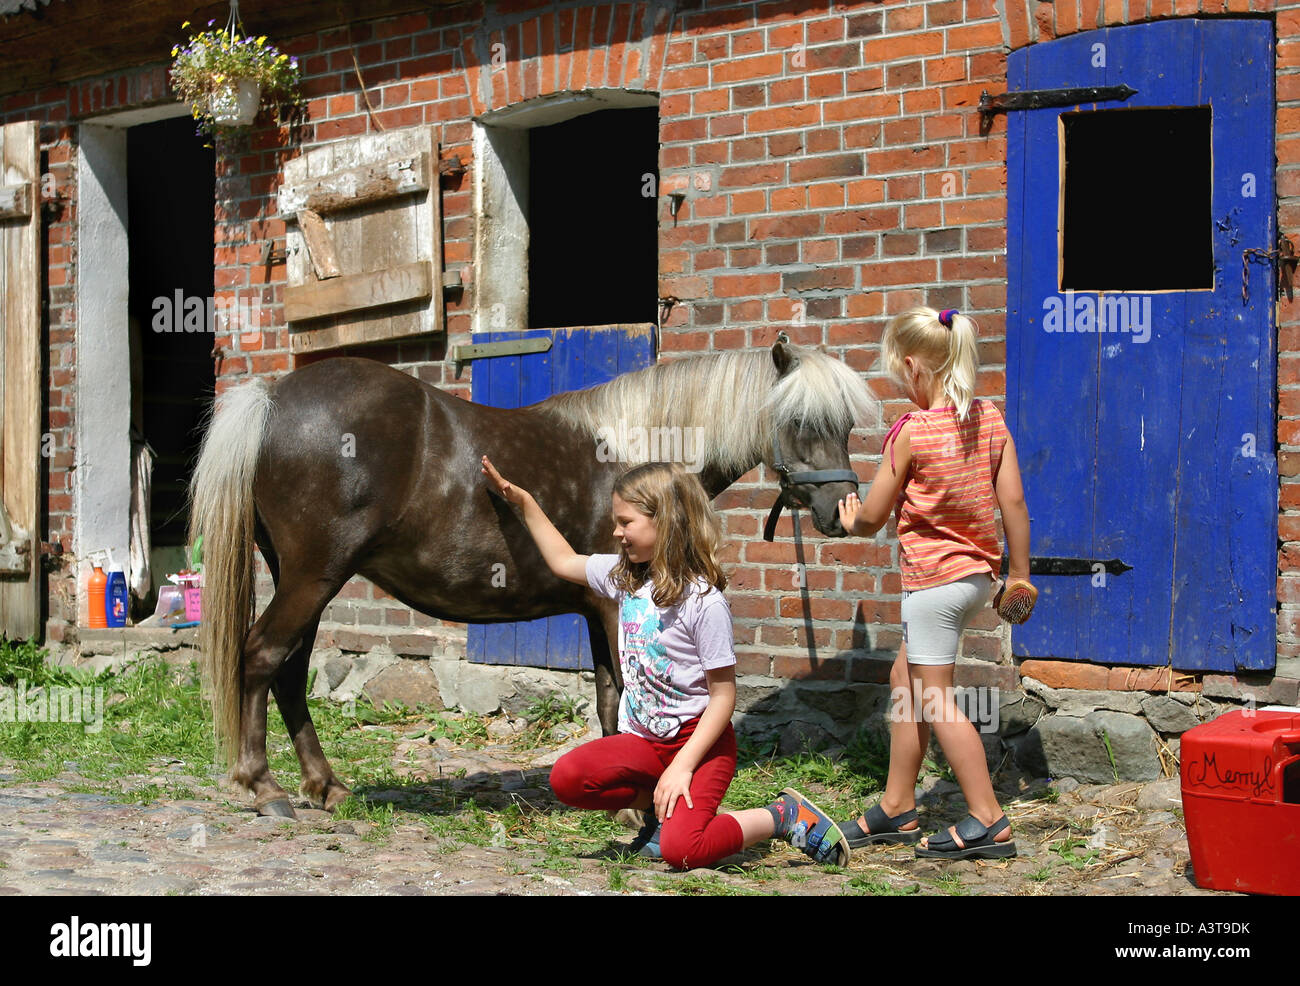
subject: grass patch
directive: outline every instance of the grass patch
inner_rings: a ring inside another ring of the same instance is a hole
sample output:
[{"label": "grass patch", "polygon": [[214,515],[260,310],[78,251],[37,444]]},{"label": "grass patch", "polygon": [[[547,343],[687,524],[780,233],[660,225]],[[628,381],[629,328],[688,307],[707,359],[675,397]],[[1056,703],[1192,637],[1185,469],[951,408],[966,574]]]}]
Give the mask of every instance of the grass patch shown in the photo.
[{"label": "grass patch", "polygon": [[904,896],[917,894],[920,890],[919,884],[912,883],[902,887],[897,887],[883,880],[875,879],[865,876],[856,876],[847,882],[842,891],[843,895],[858,896]]},{"label": "grass patch", "polygon": [[678,879],[662,877],[654,879],[656,888],[665,892],[685,896],[768,896],[777,895],[775,890],[764,891],[737,885],[710,875],[694,873]]},{"label": "grass patch", "polygon": [[882,790],[888,771],[888,743],[875,734],[861,730],[849,744],[840,758],[834,760],[818,750],[808,750],[792,755],[778,755],[775,740],[761,745],[743,737],[739,744],[737,773],[722,807],[731,810],[757,807],[770,803],[784,788],[793,787],[816,801],[821,808],[837,818],[855,817],[860,812],[863,799]]},{"label": "grass patch", "polygon": [[584,719],[578,709],[584,704],[584,699],[559,693],[553,693],[534,701],[523,713],[528,725],[513,741],[516,747],[528,750],[552,744],[557,740],[555,734],[558,727],[582,723]]},{"label": "grass patch", "polygon": [[180,765],[189,773],[211,775],[215,745],[201,705],[196,670],[173,667],[160,660],[138,662],[121,671],[93,673],[84,670],[45,666],[46,651],[31,644],[0,641],[0,684],[13,688],[26,683],[29,709],[32,689],[57,687],[78,689],[82,699],[82,722],[0,722],[0,755],[25,782],[45,780],[74,769],[86,791],[122,797],[124,780],[128,799],[146,804],[162,797],[192,798],[192,790],[181,784],[157,786],[139,781],[154,775],[166,776],[166,767]]},{"label": "grass patch", "polygon": [[1055,854],[1063,861],[1076,870],[1082,870],[1094,862],[1101,855],[1095,850],[1088,849],[1081,853],[1077,850],[1086,849],[1088,843],[1084,839],[1072,837],[1059,840],[1048,850]]}]

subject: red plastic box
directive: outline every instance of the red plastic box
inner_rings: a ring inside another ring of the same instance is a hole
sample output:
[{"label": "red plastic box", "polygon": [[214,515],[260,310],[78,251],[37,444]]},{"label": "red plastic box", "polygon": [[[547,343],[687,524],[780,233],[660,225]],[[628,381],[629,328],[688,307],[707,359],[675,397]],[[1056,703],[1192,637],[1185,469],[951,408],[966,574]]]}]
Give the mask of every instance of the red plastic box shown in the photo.
[{"label": "red plastic box", "polygon": [[1233,711],[1183,733],[1180,746],[1182,798],[1195,883],[1202,888],[1259,894],[1300,895],[1300,710],[1278,711]]}]

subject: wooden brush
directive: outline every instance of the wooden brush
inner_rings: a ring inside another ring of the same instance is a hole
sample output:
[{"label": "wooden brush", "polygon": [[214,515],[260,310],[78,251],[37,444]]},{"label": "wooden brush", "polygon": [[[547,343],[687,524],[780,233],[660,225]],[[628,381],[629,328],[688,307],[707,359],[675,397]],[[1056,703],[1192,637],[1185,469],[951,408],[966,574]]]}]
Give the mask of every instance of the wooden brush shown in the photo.
[{"label": "wooden brush", "polygon": [[994,607],[1003,620],[1012,624],[1022,624],[1028,620],[1034,608],[1038,594],[1037,589],[1027,581],[1015,580],[1002,586],[993,600]]}]

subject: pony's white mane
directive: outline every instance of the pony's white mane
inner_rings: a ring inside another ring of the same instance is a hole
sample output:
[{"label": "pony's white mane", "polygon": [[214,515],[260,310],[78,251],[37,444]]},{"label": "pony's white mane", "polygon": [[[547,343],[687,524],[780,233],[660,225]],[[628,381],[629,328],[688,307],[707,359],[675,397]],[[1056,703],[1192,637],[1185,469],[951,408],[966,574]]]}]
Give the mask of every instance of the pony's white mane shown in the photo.
[{"label": "pony's white mane", "polygon": [[633,429],[696,429],[702,447],[695,450],[699,467],[712,466],[725,471],[743,470],[753,465],[771,447],[773,430],[792,424],[829,436],[845,435],[855,426],[879,426],[881,415],[880,403],[860,375],[840,361],[819,350],[786,346],[798,364],[780,380],[770,350],[725,352],[678,359],[619,376],[609,383],[553,396],[538,405],[578,429],[609,441],[624,462],[646,461],[645,446],[626,440]]}]

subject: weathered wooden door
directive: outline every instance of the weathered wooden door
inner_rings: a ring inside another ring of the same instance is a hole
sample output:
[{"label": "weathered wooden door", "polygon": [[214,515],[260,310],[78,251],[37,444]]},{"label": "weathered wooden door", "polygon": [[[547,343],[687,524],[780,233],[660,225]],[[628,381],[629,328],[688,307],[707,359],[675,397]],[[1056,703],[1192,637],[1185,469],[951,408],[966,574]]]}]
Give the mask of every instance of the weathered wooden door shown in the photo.
[{"label": "weathered wooden door", "polygon": [[0,632],[10,639],[24,639],[38,634],[41,611],[39,516],[42,274],[39,268],[41,222],[38,123],[24,122],[0,126],[0,368],[2,430],[0,489],[4,510],[0,522]]},{"label": "weathered wooden door", "polygon": [[[481,333],[474,336],[474,342],[499,342],[536,338],[551,338],[550,351],[514,356],[497,356],[473,361],[472,401],[497,407],[514,408],[538,402],[553,394],[601,384],[621,374],[653,364],[655,357],[652,324]],[[471,624],[468,628],[467,656],[471,662],[564,669],[589,669],[593,668],[586,620],[578,615],[562,615],[535,620],[496,624]]]},{"label": "weathered wooden door", "polygon": [[1020,449],[1035,555],[1121,560],[1133,568],[1121,575],[1040,578],[1041,598],[1033,619],[1013,633],[1014,654],[1200,670],[1268,669],[1276,663],[1277,466],[1274,451],[1275,344],[1273,275],[1267,263],[1247,262],[1243,297],[1243,254],[1274,248],[1273,27],[1269,20],[1188,20],[1088,32],[1013,52],[1008,69],[1010,91],[1127,85],[1138,92],[1128,99],[1008,114],[1008,420]]}]

